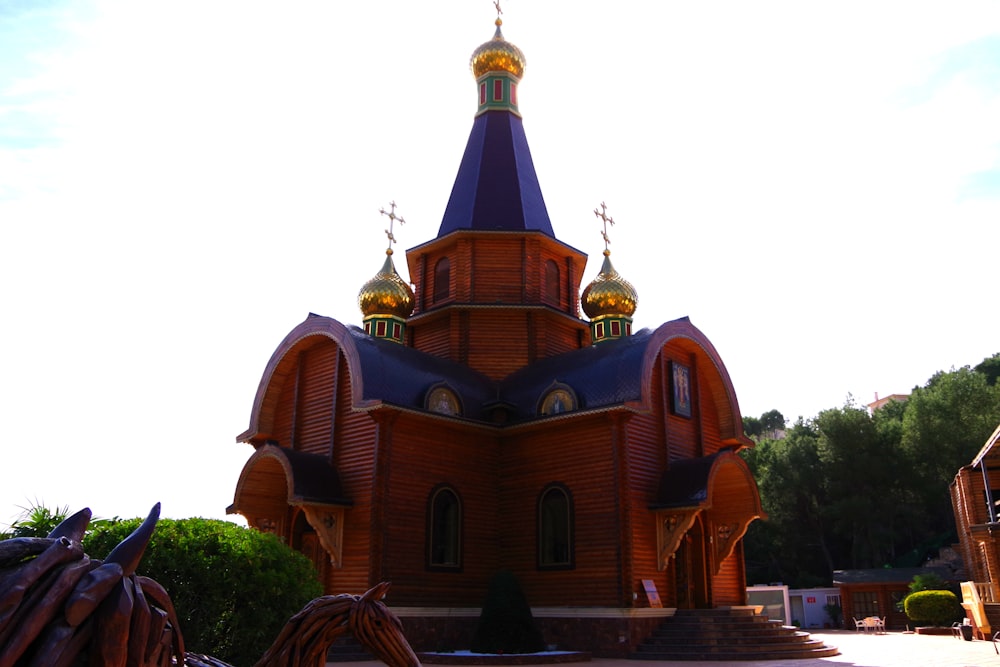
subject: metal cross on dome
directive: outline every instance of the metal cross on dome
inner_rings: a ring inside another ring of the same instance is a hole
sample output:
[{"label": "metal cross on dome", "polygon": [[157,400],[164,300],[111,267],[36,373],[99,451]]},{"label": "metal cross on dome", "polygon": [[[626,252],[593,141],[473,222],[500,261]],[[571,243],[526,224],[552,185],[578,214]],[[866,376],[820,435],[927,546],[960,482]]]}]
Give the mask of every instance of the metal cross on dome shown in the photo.
[{"label": "metal cross on dome", "polygon": [[604,202],[601,202],[600,207],[600,212],[596,207],[594,210],[594,215],[602,219],[603,223],[602,237],[603,237],[605,244],[605,250],[608,251],[608,246],[610,243],[610,239],[607,233],[608,225],[614,226],[615,223],[612,217],[607,215],[606,212],[607,208]]},{"label": "metal cross on dome", "polygon": [[494,5],[497,11],[497,17],[499,18],[502,13],[503,13],[500,4],[499,0],[494,0]]},{"label": "metal cross on dome", "polygon": [[381,214],[389,217],[390,223],[389,228],[385,230],[387,236],[389,241],[388,251],[391,253],[392,245],[396,240],[393,234],[393,225],[395,221],[398,221],[401,225],[406,223],[402,216],[398,216],[395,214],[396,204],[394,200],[390,202],[391,211],[386,211],[384,207],[379,209]]}]

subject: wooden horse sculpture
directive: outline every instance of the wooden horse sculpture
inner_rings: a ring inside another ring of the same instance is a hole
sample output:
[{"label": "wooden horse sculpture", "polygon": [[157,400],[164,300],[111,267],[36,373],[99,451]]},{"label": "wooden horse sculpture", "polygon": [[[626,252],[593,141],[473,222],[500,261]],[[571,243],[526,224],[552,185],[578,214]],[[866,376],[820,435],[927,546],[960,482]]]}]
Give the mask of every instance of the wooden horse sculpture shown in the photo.
[{"label": "wooden horse sculpture", "polygon": [[[84,664],[112,667],[168,667],[187,664],[191,667],[232,667],[227,663],[209,656],[186,652],[177,617],[168,593],[154,580],[134,574],[158,520],[160,507],[157,503],[145,521],[102,561],[87,558],[80,543],[92,515],[88,508],[68,518],[46,538],[22,538],[0,541],[0,667],[73,667]],[[390,583],[382,582],[362,595],[336,595],[317,598],[292,617],[255,667],[316,667],[335,638],[348,632],[390,667],[419,667],[420,663],[403,634],[400,621],[382,602]]]}]

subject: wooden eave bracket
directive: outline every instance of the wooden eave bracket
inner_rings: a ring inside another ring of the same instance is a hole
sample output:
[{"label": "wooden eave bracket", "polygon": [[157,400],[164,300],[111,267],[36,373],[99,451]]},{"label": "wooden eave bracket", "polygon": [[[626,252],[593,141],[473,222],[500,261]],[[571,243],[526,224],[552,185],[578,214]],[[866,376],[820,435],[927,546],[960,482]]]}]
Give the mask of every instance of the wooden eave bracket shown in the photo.
[{"label": "wooden eave bracket", "polygon": [[328,554],[333,567],[338,568],[342,567],[342,557],[344,509],[336,507],[307,505],[301,505],[302,509],[310,526],[316,531],[320,543]]},{"label": "wooden eave bracket", "polygon": [[674,508],[655,511],[655,517],[657,524],[657,566],[660,571],[664,571],[677,550],[684,535],[693,525],[699,512],[703,507],[696,506],[685,508]]},{"label": "wooden eave bracket", "polygon": [[728,517],[723,519],[713,518],[711,525],[712,532],[710,538],[713,546],[714,556],[714,574],[718,575],[721,570],[722,562],[732,554],[740,539],[745,535],[751,522],[758,517],[752,516],[738,518]]}]

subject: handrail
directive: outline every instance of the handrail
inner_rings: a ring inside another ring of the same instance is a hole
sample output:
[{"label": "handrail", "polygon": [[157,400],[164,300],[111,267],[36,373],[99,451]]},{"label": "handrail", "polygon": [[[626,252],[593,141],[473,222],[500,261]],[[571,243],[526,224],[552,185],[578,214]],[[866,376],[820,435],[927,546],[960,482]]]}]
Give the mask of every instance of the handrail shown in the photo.
[{"label": "handrail", "polygon": [[980,600],[985,603],[990,603],[997,602],[998,598],[996,594],[996,586],[991,582],[975,582],[975,586]]},{"label": "handrail", "polygon": [[[961,583],[962,599],[962,607],[968,612],[978,631],[984,638],[993,635],[985,611],[984,598],[992,598],[992,585],[988,583],[984,584],[969,581]],[[984,595],[979,595],[982,589]]]}]

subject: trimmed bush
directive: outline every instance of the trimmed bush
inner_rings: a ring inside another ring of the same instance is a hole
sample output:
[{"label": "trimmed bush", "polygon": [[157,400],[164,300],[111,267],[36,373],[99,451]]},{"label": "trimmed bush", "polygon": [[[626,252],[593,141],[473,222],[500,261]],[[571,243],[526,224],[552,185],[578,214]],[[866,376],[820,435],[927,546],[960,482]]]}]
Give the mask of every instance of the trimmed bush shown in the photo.
[{"label": "trimmed bush", "polygon": [[964,613],[956,595],[952,591],[942,590],[923,590],[908,595],[904,601],[904,611],[911,620],[920,623],[926,623],[937,626],[947,625],[960,618]]},{"label": "trimmed bush", "polygon": [[541,632],[535,624],[528,602],[514,574],[508,571],[500,571],[493,576],[470,649],[474,653],[512,654],[541,652],[546,648]]},{"label": "trimmed bush", "polygon": [[[175,607],[188,650],[211,655],[236,665],[253,665],[275,639],[285,623],[309,601],[323,594],[313,565],[306,557],[287,546],[275,536],[219,520],[194,518],[180,520],[160,519],[137,572],[154,579],[167,590]],[[93,558],[103,558],[142,521],[135,519],[100,527],[84,539],[84,550]]]}]

